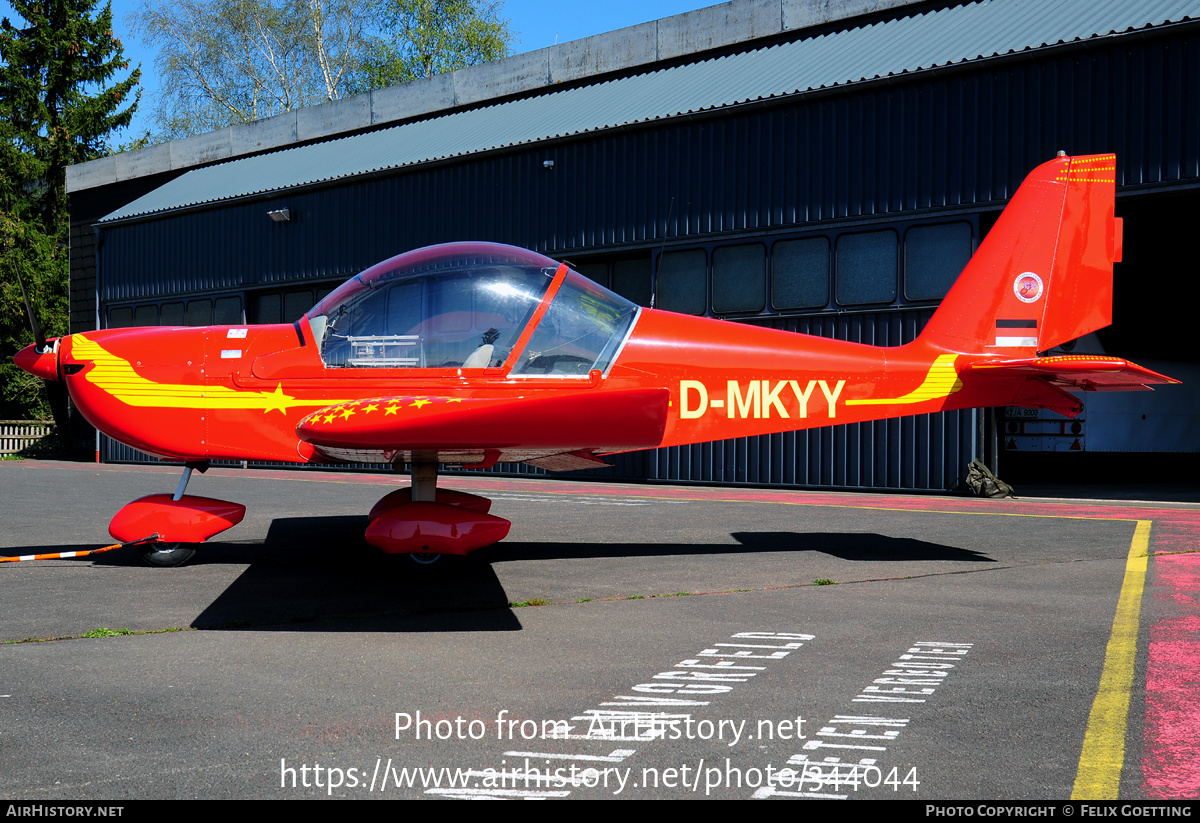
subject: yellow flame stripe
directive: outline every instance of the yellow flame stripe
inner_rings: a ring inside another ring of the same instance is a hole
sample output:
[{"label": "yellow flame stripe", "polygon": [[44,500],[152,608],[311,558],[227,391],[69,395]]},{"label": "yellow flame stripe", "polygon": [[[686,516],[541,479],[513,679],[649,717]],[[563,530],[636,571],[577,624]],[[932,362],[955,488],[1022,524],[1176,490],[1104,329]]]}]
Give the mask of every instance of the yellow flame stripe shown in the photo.
[{"label": "yellow flame stripe", "polygon": [[898,398],[876,398],[848,399],[845,405],[867,405],[912,404],[945,397],[960,390],[963,384],[954,367],[957,354],[945,354],[937,357],[927,373],[923,382],[914,390]]},{"label": "yellow flame stripe", "polygon": [[283,392],[280,382],[272,392],[247,390],[243,391],[224,386],[197,384],[173,384],[154,381],[140,375],[128,361],[115,355],[82,334],[72,335],[72,357],[82,361],[92,361],[93,367],[85,372],[86,380],[116,399],[130,406],[146,408],[241,409],[284,412],[292,406],[327,406],[331,400],[300,400]]}]

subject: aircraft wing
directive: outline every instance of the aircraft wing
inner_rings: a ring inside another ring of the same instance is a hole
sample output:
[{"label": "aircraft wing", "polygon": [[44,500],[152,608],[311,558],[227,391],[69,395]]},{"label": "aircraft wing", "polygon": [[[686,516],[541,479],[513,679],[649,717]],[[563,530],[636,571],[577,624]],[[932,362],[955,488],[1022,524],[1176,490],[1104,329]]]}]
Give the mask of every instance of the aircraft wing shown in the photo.
[{"label": "aircraft wing", "polygon": [[436,453],[439,461],[485,467],[498,462],[527,462],[556,472],[605,465],[594,455],[655,447],[663,441],[669,400],[667,388],[610,391],[596,390],[538,392],[506,397],[386,396],[330,405],[307,416],[298,424],[297,433],[327,459],[350,462],[411,462],[413,452]]}]

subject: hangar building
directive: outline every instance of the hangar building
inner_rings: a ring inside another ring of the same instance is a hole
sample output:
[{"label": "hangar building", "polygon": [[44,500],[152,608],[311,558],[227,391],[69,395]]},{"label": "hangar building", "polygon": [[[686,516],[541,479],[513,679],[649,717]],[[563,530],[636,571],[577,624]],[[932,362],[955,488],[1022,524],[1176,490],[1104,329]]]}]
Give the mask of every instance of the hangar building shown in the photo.
[{"label": "hangar building", "polygon": [[[958,487],[970,459],[1071,471],[1102,454],[1152,456],[1197,451],[1198,364],[1186,295],[1197,268],[1184,250],[1200,195],[1200,0],[981,0],[974,2],[737,0],[408,84],[75,166],[67,173],[72,205],[72,332],[101,327],[259,323],[295,320],[342,280],[376,262],[411,248],[462,239],[497,241],[541,251],[643,305],[879,345],[897,345],[914,339],[1026,173],[1056,153],[1117,153],[1117,212],[1125,221],[1125,262],[1117,266],[1114,326],[1076,342],[1076,350],[1122,355],[1186,381],[1158,392],[1090,395],[1081,422],[993,409],[953,412],[618,456],[607,477],[659,481],[937,490]],[[148,458],[101,437],[97,449],[106,461]],[[531,473],[538,469],[498,466],[493,471]]]}]

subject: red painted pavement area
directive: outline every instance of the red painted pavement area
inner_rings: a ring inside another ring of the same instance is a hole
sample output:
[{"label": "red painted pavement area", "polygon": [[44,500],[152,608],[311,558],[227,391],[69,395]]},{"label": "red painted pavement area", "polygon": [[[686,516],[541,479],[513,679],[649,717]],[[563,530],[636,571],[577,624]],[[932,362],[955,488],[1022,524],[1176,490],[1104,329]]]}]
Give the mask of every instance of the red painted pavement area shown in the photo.
[{"label": "red painted pavement area", "polygon": [[[570,497],[574,495],[659,499],[756,502],[818,507],[829,507],[1122,520],[1153,520],[1151,551],[1161,553],[1200,550],[1200,508],[1111,501],[1053,501],[1030,499],[986,499],[946,494],[900,493],[827,492],[796,489],[747,488],[690,485],[686,486],[493,477],[466,474],[439,476],[439,486],[482,494],[521,493]],[[213,468],[207,476],[272,478],[280,480],[398,488],[408,486],[407,475],[278,469],[253,469]],[[51,469],[100,473],[108,472],[159,473],[172,476],[164,479],[164,490],[172,491],[180,473],[179,467],[42,461],[22,461],[18,466],[26,470]],[[375,494],[364,489],[364,511],[368,510]]]},{"label": "red painted pavement area", "polygon": [[[814,491],[799,489],[622,483],[579,481],[565,477],[543,478],[492,477],[476,474],[440,474],[439,486],[477,492],[599,496],[782,503],[795,505],[893,509],[919,511],[944,511],[1130,520],[1153,519],[1157,531],[1160,520],[1200,525],[1200,508],[1163,506],[1152,503],[1125,503],[1117,501],[1054,501],[1026,498],[994,500],[951,494],[935,494],[916,491],[889,493]],[[332,483],[398,488],[409,485],[408,475],[398,474],[286,469],[245,469],[214,467],[204,476],[269,478],[288,481]],[[171,475],[169,490],[173,490],[181,469],[176,466],[84,463],[28,460],[14,464],[14,468],[33,470],[55,469],[91,473],[159,473]],[[193,482],[203,483],[196,475]]]},{"label": "red painted pavement area", "polygon": [[[1161,617],[1150,627],[1146,681],[1146,706],[1142,771],[1145,795],[1150,798],[1195,799],[1200,796],[1200,553],[1158,556],[1154,561],[1154,583],[1152,594]],[[1199,548],[1193,540],[1191,549]]]}]

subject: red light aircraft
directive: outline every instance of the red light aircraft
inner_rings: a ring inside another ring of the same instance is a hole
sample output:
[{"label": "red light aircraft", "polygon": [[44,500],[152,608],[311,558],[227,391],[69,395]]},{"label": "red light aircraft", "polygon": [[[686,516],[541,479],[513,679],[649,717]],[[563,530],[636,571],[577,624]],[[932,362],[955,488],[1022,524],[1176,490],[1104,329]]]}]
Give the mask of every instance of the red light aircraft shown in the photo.
[{"label": "red light aircraft", "polygon": [[490,513],[487,498],[435,488],[439,463],[483,468],[505,460],[562,471],[603,465],[604,454],[964,408],[1006,405],[1040,407],[1075,416],[1083,406],[1068,390],[1132,390],[1175,381],[1116,357],[1038,354],[1111,323],[1112,265],[1121,258],[1122,224],[1114,215],[1115,156],[1058,156],[1029,175],[918,338],[904,347],[875,347],[638,307],[546,257],[524,250],[487,243],[456,243],[410,251],[352,277],[293,324],[196,328],[135,328],[78,333],[18,352],[17,365],[49,381],[62,381],[86,419],[115,440],[187,465],[175,494],[150,495],[125,506],[110,523],[110,534],[123,542],[158,535],[140,548],[149,564],[167,566],[187,562],[198,544],[242,520],[244,505],[183,494],[192,470],[214,459],[320,462],[386,462],[411,469],[412,485],[386,495],[371,511],[366,540],[387,552],[411,554],[417,561],[468,553],[504,538],[511,523]]}]

